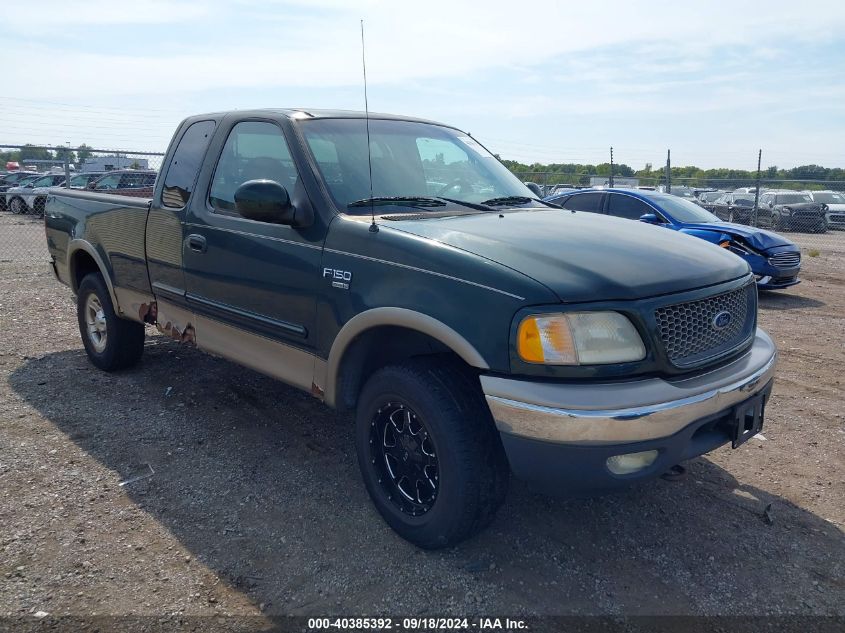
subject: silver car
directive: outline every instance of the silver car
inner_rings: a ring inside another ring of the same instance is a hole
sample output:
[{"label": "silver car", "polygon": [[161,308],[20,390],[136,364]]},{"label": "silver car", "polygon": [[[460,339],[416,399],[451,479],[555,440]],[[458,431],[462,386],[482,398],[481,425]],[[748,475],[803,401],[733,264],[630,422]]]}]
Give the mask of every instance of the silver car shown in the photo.
[{"label": "silver car", "polygon": [[814,202],[827,205],[826,217],[829,229],[845,229],[845,193],[837,192],[830,190],[822,191],[806,191],[805,193],[811,196]]}]

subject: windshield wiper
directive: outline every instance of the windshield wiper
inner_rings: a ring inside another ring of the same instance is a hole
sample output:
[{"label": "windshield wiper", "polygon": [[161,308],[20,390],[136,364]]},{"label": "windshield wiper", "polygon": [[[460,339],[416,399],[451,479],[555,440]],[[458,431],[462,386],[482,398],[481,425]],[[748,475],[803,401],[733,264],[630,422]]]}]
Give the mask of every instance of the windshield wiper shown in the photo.
[{"label": "windshield wiper", "polygon": [[472,209],[484,211],[497,211],[493,207],[489,206],[484,203],[475,203],[449,198],[444,197],[440,197],[439,199],[455,204],[467,207]]},{"label": "windshield wiper", "polygon": [[436,198],[413,196],[384,196],[380,197],[367,198],[351,202],[347,204],[347,208],[353,208],[374,206],[403,205],[421,207],[438,207],[445,206],[445,202]]},{"label": "windshield wiper", "polygon": [[495,198],[480,203],[483,205],[499,206],[510,205],[517,205],[531,203],[537,203],[552,208],[558,209],[562,208],[560,205],[537,198],[531,198],[523,196],[505,196],[501,197]]},{"label": "windshield wiper", "polygon": [[496,197],[482,202],[483,205],[498,206],[515,205],[538,201],[534,198],[522,196],[503,196],[501,197]]}]

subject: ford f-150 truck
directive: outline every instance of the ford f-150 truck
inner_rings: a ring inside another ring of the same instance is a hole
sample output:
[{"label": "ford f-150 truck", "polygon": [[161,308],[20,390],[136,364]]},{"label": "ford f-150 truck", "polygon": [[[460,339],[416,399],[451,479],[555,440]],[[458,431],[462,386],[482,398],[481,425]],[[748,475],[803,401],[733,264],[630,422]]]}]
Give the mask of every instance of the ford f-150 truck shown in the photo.
[{"label": "ford f-150 truck", "polygon": [[354,439],[364,483],[382,517],[404,538],[426,549],[452,545],[486,526],[503,500],[511,473],[553,492],[569,495],[608,490],[661,475],[679,463],[729,443],[735,448],[760,430],[777,360],[774,343],[757,325],[757,291],[748,265],[736,255],[701,240],[644,224],[565,210],[539,200],[475,139],[454,127],[410,118],[349,112],[279,109],[201,115],[185,119],[173,138],[150,200],[81,191],[52,190],[46,206],[46,232],[55,276],[74,290],[83,345],[93,364],[106,371],[129,367],[141,359],[147,323],[171,337],[297,386],[337,409],[355,411]]}]

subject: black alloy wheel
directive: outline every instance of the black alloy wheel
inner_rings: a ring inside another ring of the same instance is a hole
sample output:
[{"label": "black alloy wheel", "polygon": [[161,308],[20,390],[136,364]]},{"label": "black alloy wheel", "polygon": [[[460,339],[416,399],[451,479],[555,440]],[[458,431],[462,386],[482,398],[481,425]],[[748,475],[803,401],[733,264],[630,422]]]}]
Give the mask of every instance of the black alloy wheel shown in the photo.
[{"label": "black alloy wheel", "polygon": [[370,442],[371,448],[371,461],[380,474],[379,482],[390,500],[402,513],[414,517],[427,513],[436,501],[439,484],[438,462],[433,441],[426,426],[420,417],[403,402],[388,402],[379,408],[371,424]]}]

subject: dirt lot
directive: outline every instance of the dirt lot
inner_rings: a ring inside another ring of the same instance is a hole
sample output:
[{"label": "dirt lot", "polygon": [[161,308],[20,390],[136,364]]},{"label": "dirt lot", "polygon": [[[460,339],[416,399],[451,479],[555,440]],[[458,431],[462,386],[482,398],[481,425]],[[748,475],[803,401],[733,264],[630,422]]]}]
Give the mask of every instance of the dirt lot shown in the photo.
[{"label": "dirt lot", "polygon": [[[0,609],[0,616],[83,614],[146,614],[169,618],[191,615],[355,614],[434,615],[481,614],[845,614],[845,377],[845,235],[791,236],[821,251],[815,258],[805,253],[803,283],[789,291],[761,296],[761,324],[776,340],[783,355],[763,435],[735,451],[727,447],[690,463],[688,476],[676,482],[658,480],[623,494],[588,500],[562,501],[539,496],[514,480],[507,501],[491,528],[476,539],[448,551],[425,553],[397,538],[371,507],[355,464],[351,421],[291,388],[150,333],[143,362],[134,370],[109,376],[92,368],[81,349],[71,294],[31,260],[44,239],[41,226],[0,213]],[[121,486],[124,481],[151,471],[152,476]]]}]

